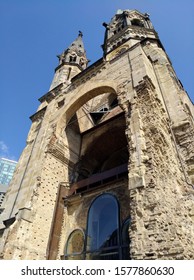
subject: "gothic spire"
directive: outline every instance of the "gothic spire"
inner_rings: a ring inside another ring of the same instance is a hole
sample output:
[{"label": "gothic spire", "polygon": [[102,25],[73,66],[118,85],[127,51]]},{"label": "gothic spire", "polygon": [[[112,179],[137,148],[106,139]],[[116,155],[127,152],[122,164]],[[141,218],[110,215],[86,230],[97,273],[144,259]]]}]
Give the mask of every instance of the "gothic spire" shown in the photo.
[{"label": "gothic spire", "polygon": [[55,70],[55,74],[52,82],[50,88],[50,90],[62,83],[65,83],[69,84],[72,78],[82,71],[86,68],[89,61],[86,56],[86,52],[84,46],[82,38],[83,37],[83,33],[79,30],[78,36],[66,50],[64,50],[62,54],[57,56],[59,59],[59,64],[57,68]]},{"label": "gothic spire", "polygon": [[72,43],[62,54],[58,56],[59,60],[59,64],[67,63],[76,65],[78,66],[83,70],[87,67],[88,61],[87,56],[86,58],[86,53],[83,42],[82,37],[83,37],[83,33],[80,31],[79,30],[78,36]]}]

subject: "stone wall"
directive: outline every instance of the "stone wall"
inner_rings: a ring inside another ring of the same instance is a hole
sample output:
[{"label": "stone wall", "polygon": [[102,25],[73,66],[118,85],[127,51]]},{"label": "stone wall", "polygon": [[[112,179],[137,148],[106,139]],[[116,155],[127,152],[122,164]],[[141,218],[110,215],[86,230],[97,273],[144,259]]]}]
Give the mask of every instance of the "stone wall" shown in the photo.
[{"label": "stone wall", "polygon": [[[145,145],[143,147],[142,152],[144,156],[141,163],[140,168],[144,165],[144,183],[135,188],[131,187],[130,195],[131,199],[131,210],[132,225],[130,231],[132,242],[131,254],[133,259],[191,259],[194,257],[193,252],[193,237],[194,229],[192,221],[190,218],[190,206],[182,202],[193,196],[193,190],[186,184],[181,165],[175,147],[175,143],[171,140],[173,139],[169,125],[169,121],[166,113],[153,87],[149,88],[149,83],[143,88],[137,88],[137,97],[136,102],[132,107],[132,112],[138,110],[141,123],[139,127],[139,133],[140,143],[144,142],[140,138],[144,138]],[[131,139],[131,149],[134,149],[133,144]]]},{"label": "stone wall", "polygon": [[4,219],[14,218],[13,223],[2,230],[2,259],[44,259],[48,257],[55,219],[55,211],[58,201],[57,195],[61,182],[67,183],[67,189],[71,188],[70,181],[70,173],[79,159],[79,150],[82,138],[66,128],[70,120],[81,107],[92,98],[108,93],[115,93],[120,106],[125,113],[126,131],[129,153],[129,166],[128,181],[117,184],[113,183],[103,187],[98,191],[88,193],[81,197],[72,196],[69,201],[64,207],[59,227],[56,232],[58,240],[56,244],[55,253],[59,260],[64,254],[64,248],[69,234],[76,228],[86,228],[87,211],[93,199],[102,192],[107,191],[115,194],[118,198],[121,208],[121,216],[122,220],[131,215],[132,223],[129,234],[131,239],[130,250],[133,259],[194,259],[194,248],[193,239],[194,235],[193,220],[194,214],[192,182],[193,182],[193,115],[192,105],[189,101],[175,76],[170,63],[163,49],[155,42],[138,43],[122,52],[117,51],[113,56],[108,55],[95,66],[88,69],[74,77],[71,84],[63,86],[56,90],[54,89],[41,99],[47,108],[40,107],[38,112],[32,118],[33,123],[27,141],[27,145],[21,157],[11,186],[7,195],[6,201],[12,202],[12,206],[5,212]]}]

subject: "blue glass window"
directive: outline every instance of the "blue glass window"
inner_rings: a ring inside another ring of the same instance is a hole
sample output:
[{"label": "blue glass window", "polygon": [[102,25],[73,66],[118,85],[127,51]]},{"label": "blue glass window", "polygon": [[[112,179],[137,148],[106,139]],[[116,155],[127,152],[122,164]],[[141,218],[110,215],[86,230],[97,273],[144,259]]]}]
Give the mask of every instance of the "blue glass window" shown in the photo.
[{"label": "blue glass window", "polygon": [[129,233],[130,219],[125,220],[122,225],[120,222],[120,209],[119,204],[115,196],[108,193],[104,193],[96,198],[92,203],[89,209],[88,213],[86,235],[84,235],[83,231],[79,229],[74,230],[69,236],[66,244],[65,253],[65,259],[72,260],[88,259],[89,260],[109,260],[130,259],[129,245],[130,243],[129,237]]},{"label": "blue glass window", "polygon": [[120,251],[119,228],[119,207],[117,199],[113,195],[109,194],[103,194],[95,199],[91,206],[89,210],[88,217],[87,231],[86,238],[86,259],[120,259]]}]

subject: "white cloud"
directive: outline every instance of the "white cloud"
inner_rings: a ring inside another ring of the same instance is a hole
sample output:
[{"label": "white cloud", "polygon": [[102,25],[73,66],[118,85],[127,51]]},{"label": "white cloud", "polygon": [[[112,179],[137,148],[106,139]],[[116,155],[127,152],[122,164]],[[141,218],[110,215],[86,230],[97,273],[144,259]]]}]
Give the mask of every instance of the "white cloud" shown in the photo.
[{"label": "white cloud", "polygon": [[0,141],[0,154],[8,154],[9,152],[8,146],[2,141]]},{"label": "white cloud", "polygon": [[8,147],[4,141],[0,140],[0,157],[8,158],[8,159],[12,160],[16,160],[14,156],[10,155],[9,147]]}]

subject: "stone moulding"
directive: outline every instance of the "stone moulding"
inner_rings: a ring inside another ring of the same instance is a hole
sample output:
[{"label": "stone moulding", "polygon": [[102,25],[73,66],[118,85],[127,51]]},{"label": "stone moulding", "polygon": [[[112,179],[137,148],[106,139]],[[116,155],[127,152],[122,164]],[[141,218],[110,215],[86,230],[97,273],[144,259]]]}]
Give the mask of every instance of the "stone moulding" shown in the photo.
[{"label": "stone moulding", "polygon": [[49,102],[48,103],[54,99],[55,97],[61,93],[61,90],[63,86],[63,83],[60,84],[50,91],[38,99],[41,103],[45,101]]},{"label": "stone moulding", "polygon": [[37,112],[31,116],[30,117],[31,121],[33,122],[40,119],[43,119],[44,115],[46,111],[47,106],[45,106],[45,107]]}]

